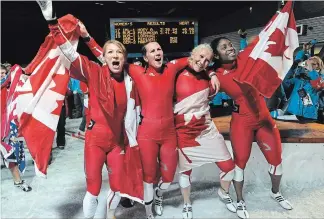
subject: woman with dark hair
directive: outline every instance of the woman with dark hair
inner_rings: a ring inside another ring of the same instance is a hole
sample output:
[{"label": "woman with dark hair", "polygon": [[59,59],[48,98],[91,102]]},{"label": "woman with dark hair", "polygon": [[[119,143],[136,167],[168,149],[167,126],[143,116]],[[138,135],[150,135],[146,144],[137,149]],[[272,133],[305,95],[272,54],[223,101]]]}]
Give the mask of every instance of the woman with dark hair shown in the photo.
[{"label": "woman with dark hair", "polygon": [[[139,144],[144,175],[144,197],[146,213],[148,218],[153,218],[152,208],[153,198],[155,211],[159,215],[163,215],[163,193],[170,185],[173,180],[177,165],[178,160],[177,143],[176,133],[174,124],[173,105],[174,83],[177,72],[185,67],[188,63],[188,58],[179,59],[164,65],[164,54],[159,42],[149,42],[142,47],[143,60],[145,61],[145,69],[139,66],[129,66],[133,68],[137,67],[138,71],[129,71],[137,86],[141,103],[141,111],[142,120],[138,131],[137,140]],[[155,191],[152,186],[156,181],[158,171],[162,174]]]},{"label": "woman with dark hair", "polygon": [[244,64],[247,60],[249,55],[249,51],[245,50],[238,55],[231,41],[225,37],[220,37],[215,39],[210,43],[215,55],[214,71],[211,71],[210,75],[216,74],[221,84],[221,90],[227,93],[234,101],[234,107],[230,127],[230,137],[233,150],[235,166],[234,185],[237,196],[237,215],[241,218],[249,218],[242,192],[244,180],[244,170],[250,155],[253,141],[256,140],[269,165],[269,172],[272,184],[271,195],[283,208],[289,210],[293,208],[291,204],[280,194],[279,189],[282,173],[282,158],[281,160],[282,151],[281,140],[279,131],[268,110],[263,96],[254,88],[246,84],[241,84],[235,81],[234,77],[242,71],[245,66]]}]

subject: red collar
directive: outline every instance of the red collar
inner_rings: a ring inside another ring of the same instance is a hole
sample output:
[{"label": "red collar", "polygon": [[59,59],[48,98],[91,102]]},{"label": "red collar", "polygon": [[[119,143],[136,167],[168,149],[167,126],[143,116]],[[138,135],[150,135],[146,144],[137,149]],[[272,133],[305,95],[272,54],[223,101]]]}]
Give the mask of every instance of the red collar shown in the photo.
[{"label": "red collar", "polygon": [[237,67],[237,62],[235,61],[232,63],[227,64],[223,64],[222,63],[221,68],[228,70],[231,70]]},{"label": "red collar", "polygon": [[145,69],[146,74],[147,73],[151,73],[158,74],[160,75],[163,74],[164,70],[166,69],[167,65],[163,64],[161,70],[159,72],[154,69],[154,68],[150,66]]}]

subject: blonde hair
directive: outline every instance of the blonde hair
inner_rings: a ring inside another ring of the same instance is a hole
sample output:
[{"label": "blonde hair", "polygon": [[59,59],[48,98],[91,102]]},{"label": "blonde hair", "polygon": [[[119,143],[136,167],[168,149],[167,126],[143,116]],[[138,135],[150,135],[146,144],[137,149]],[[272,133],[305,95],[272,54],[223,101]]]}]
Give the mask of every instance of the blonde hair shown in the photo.
[{"label": "blonde hair", "polygon": [[126,59],[127,57],[127,52],[125,46],[120,42],[116,40],[110,40],[106,41],[103,47],[103,56],[104,56],[108,45],[110,44],[114,44],[115,45],[121,49],[123,54],[125,57]]},{"label": "blonde hair", "polygon": [[192,50],[191,55],[188,60],[190,64],[193,60],[192,58],[193,54],[194,54],[200,50],[202,49],[206,49],[211,52],[212,58],[214,55],[214,53],[212,48],[209,44],[206,43],[200,44],[197,46]]},{"label": "blonde hair", "polygon": [[320,57],[316,56],[312,56],[314,57],[310,57],[309,60],[310,61],[314,62],[318,64],[320,69],[319,71],[323,74],[324,72],[324,66],[323,62]]}]

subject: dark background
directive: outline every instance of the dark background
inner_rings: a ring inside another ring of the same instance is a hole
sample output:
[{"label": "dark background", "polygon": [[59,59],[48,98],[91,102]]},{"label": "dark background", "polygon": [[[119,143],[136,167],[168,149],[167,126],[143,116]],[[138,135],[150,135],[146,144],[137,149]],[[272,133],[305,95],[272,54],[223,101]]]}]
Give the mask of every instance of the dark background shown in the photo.
[{"label": "dark background", "polygon": [[[145,1],[120,1],[81,1],[57,1],[53,3],[56,10],[57,18],[69,13],[83,21],[90,33],[101,46],[110,36],[110,28],[109,24],[110,18],[131,18],[154,17],[179,18],[184,17],[197,19],[199,23],[199,39],[206,36],[238,30],[243,27],[248,28],[257,27],[265,25],[275,12],[279,3],[274,1],[269,2],[233,1],[226,1],[222,2],[216,1]],[[1,1],[1,62],[7,61],[11,63],[28,64],[34,57],[48,32],[47,24],[42,15],[39,7],[37,3],[33,1],[24,2],[16,1]],[[315,6],[321,2],[295,2],[295,15],[296,19],[301,19],[313,16],[319,16],[324,14],[324,11]],[[84,54],[94,59],[84,44],[80,42],[79,47],[80,53]],[[251,14],[249,9],[252,5],[253,10]]]}]

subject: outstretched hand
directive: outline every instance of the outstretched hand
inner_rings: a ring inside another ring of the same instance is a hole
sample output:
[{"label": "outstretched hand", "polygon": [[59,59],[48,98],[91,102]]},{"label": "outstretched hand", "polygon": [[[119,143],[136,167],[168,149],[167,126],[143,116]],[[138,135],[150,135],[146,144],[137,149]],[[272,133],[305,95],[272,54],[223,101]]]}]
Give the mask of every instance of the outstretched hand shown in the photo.
[{"label": "outstretched hand", "polygon": [[53,9],[52,2],[51,0],[44,0],[42,1],[38,0],[35,2],[37,2],[41,9],[42,13],[44,17],[47,21],[55,20],[56,19],[56,15]]}]

